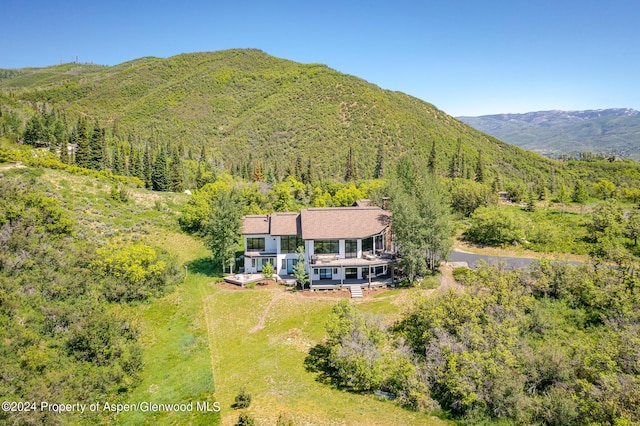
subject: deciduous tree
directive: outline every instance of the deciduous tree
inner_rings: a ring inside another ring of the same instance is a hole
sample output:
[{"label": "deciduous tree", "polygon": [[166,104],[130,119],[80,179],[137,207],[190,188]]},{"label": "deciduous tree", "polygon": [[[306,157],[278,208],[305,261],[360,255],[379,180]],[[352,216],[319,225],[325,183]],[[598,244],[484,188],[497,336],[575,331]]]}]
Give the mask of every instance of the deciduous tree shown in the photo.
[{"label": "deciduous tree", "polygon": [[242,210],[239,196],[235,190],[230,191],[221,193],[217,200],[212,204],[208,222],[206,226],[206,236],[205,240],[207,247],[211,250],[214,261],[219,262],[224,272],[227,265],[231,274],[235,261],[235,253],[238,248],[238,243],[242,218]]}]

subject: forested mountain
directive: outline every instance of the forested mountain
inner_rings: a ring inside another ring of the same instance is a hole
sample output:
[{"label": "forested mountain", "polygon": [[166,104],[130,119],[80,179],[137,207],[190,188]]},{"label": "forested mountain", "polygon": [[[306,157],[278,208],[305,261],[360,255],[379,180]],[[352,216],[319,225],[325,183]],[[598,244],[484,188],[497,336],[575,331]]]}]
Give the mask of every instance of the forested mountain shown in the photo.
[{"label": "forested mountain", "polygon": [[147,57],[110,67],[87,64],[67,64],[38,69],[4,70],[0,82],[0,102],[8,107],[46,105],[63,113],[70,127],[81,115],[107,129],[107,135],[132,140],[140,150],[147,141],[163,141],[181,145],[197,154],[204,144],[207,148],[207,154],[228,168],[261,159],[264,173],[271,169],[278,175],[285,175],[285,168],[300,158],[305,165],[310,161],[318,177],[342,178],[345,174],[345,163],[351,149],[356,178],[373,178],[381,158],[393,162],[408,150],[427,158],[435,142],[438,169],[446,173],[460,141],[463,158],[472,170],[481,150],[490,178],[497,170],[506,177],[530,180],[550,170],[551,162],[480,133],[427,103],[402,93],[384,90],[359,78],[343,74],[319,64],[302,64],[270,56],[258,50],[249,49],[204,53],[185,54],[165,59]]},{"label": "forested mountain", "polygon": [[475,128],[507,142],[549,156],[582,152],[590,152],[607,155],[614,155],[631,158],[636,160],[640,159],[640,112],[632,109],[619,108],[615,109],[577,111],[542,111],[523,114],[502,114],[473,117],[457,117],[463,122]]}]

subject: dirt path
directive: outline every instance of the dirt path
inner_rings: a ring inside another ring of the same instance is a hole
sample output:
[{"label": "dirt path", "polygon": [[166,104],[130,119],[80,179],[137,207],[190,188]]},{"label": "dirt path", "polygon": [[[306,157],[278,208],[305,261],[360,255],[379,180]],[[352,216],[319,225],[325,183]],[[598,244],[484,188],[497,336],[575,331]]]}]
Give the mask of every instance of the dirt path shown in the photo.
[{"label": "dirt path", "polygon": [[252,334],[261,330],[265,327],[266,318],[270,311],[273,306],[282,298],[287,294],[282,291],[271,291],[272,295],[271,299],[260,315],[258,319],[258,323],[247,332],[250,334]]},{"label": "dirt path", "polygon": [[444,262],[440,268],[441,275],[441,279],[439,287],[435,291],[445,292],[446,291],[452,290],[460,292],[464,291],[462,286],[456,282],[453,276],[453,269],[459,266],[456,262]]}]

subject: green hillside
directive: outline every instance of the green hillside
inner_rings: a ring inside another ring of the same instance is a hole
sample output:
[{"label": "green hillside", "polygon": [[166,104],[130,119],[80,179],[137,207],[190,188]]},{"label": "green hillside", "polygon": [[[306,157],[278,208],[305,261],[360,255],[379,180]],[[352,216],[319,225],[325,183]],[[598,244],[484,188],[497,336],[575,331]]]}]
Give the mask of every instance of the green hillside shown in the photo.
[{"label": "green hillside", "polygon": [[257,49],[179,55],[165,59],[147,57],[110,67],[82,64],[68,64],[39,69],[17,70],[0,81],[0,91],[14,100],[31,104],[44,103],[64,111],[70,124],[80,115],[98,119],[100,124],[123,138],[133,133],[140,144],[149,139],[177,142],[198,152],[202,144],[207,144],[208,154],[227,165],[248,162],[260,157],[267,168],[280,167],[281,172],[299,156],[312,161],[315,174],[326,177],[342,177],[348,150],[352,149],[359,178],[373,177],[377,153],[392,162],[408,151],[427,157],[434,141],[438,155],[438,168],[444,173],[460,139],[465,160],[471,165],[475,163],[480,149],[490,174],[498,170],[506,177],[530,180],[548,171],[552,162],[497,140],[465,125],[432,105],[403,93],[387,91],[356,77],[345,75],[320,64],[302,64],[269,56]]}]

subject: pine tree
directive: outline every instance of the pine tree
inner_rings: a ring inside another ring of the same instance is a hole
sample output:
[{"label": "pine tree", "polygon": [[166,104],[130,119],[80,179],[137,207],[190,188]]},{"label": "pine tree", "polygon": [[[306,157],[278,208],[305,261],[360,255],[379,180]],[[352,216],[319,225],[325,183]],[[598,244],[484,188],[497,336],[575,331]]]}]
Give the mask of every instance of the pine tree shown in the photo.
[{"label": "pine tree", "polygon": [[459,169],[460,171],[459,176],[464,178],[467,177],[467,178],[470,177],[467,170],[466,165],[464,154],[459,154],[460,162]]},{"label": "pine tree", "polygon": [[167,159],[165,150],[164,146],[161,146],[157,156],[153,165],[151,178],[152,184],[152,189],[158,191],[168,191],[170,187],[167,170]]},{"label": "pine tree", "polygon": [[75,157],[75,161],[78,166],[88,168],[90,160],[91,154],[91,148],[89,142],[89,135],[86,120],[84,117],[80,117],[77,124],[76,129],[76,144],[77,144]]},{"label": "pine tree", "polygon": [[120,156],[122,160],[123,166],[123,173],[127,176],[132,176],[131,165],[131,158],[132,152],[128,157],[127,154],[127,150],[123,142],[121,145],[120,143]]},{"label": "pine tree", "polygon": [[435,174],[436,170],[436,165],[437,157],[436,150],[435,141],[436,140],[432,141],[432,145],[430,154],[428,162],[428,169],[430,173]]},{"label": "pine tree", "polygon": [[104,129],[101,129],[96,119],[94,124],[94,128],[90,140],[90,151],[89,160],[87,166],[92,169],[99,170],[103,170],[105,166],[105,134]]},{"label": "pine tree", "polygon": [[203,143],[200,155],[198,161],[200,162],[204,162],[206,159],[206,153],[205,146]]},{"label": "pine tree", "polygon": [[484,168],[482,155],[482,151],[478,149],[478,158],[476,166],[475,175],[475,180],[480,183],[484,182]]},{"label": "pine tree", "polygon": [[280,172],[279,163],[277,160],[275,163],[273,172],[274,182],[276,182],[280,181]]},{"label": "pine tree", "polygon": [[68,146],[67,139],[63,138],[60,145],[60,161],[65,164],[69,164],[70,163],[70,159],[68,151]]},{"label": "pine tree", "polygon": [[257,160],[254,165],[254,167],[252,175],[252,181],[257,182],[259,182],[263,180],[263,176],[261,166],[260,160]]},{"label": "pine tree", "polygon": [[144,179],[141,179],[145,182],[145,186],[150,189],[152,186],[153,162],[152,157],[148,143],[145,148],[143,159],[143,164],[142,166]]},{"label": "pine tree", "polygon": [[377,154],[375,171],[374,172],[374,179],[378,179],[383,177],[384,169],[384,147],[382,143],[379,144]]},{"label": "pine tree", "polygon": [[296,180],[303,182],[302,161],[300,156],[297,156],[296,159],[295,163],[294,176]]},{"label": "pine tree", "polygon": [[297,283],[301,289],[304,289],[306,284],[310,281],[306,270],[306,264],[304,254],[304,246],[299,246],[296,251],[296,263],[294,264],[292,273],[296,278]]},{"label": "pine tree", "polygon": [[548,185],[549,191],[553,194],[555,194],[557,189],[556,185],[555,172],[555,168],[552,166],[550,170],[549,177],[549,181]]},{"label": "pine tree", "polygon": [[23,137],[24,142],[32,146],[37,147],[44,146],[45,143],[44,138],[44,132],[42,119],[40,114],[36,113],[28,120],[25,127],[25,131]]},{"label": "pine tree", "polygon": [[569,198],[565,185],[561,183],[558,188],[558,190],[556,196],[557,200],[561,205],[563,208]]},{"label": "pine tree", "polygon": [[456,178],[463,177],[464,169],[463,171],[464,164],[464,160],[462,156],[461,149],[461,141],[462,140],[458,139],[457,152],[453,156],[451,160],[449,171],[449,178]]},{"label": "pine tree", "polygon": [[354,172],[352,156],[352,150],[353,149],[349,148],[347,160],[346,164],[345,181],[350,181],[355,178],[354,177]]},{"label": "pine tree", "polygon": [[536,209],[535,199],[534,192],[530,187],[526,194],[525,198],[526,204],[526,211],[530,212],[534,212]]},{"label": "pine tree", "polygon": [[129,163],[129,167],[130,175],[137,177],[144,181],[144,174],[140,171],[142,170],[138,153],[139,152],[132,149],[130,154]]},{"label": "pine tree", "polygon": [[314,180],[314,178],[312,170],[312,164],[311,157],[308,158],[307,167],[307,173],[306,171],[307,182],[305,183],[312,183]]},{"label": "pine tree", "polygon": [[170,187],[171,191],[176,192],[182,192],[184,188],[184,184],[182,164],[178,147],[174,148],[171,153],[171,163],[169,172],[170,182]]},{"label": "pine tree", "polygon": [[588,198],[588,194],[587,189],[583,182],[580,179],[576,184],[573,192],[571,197],[574,202],[578,203],[581,207],[581,212],[586,204]]},{"label": "pine tree", "polygon": [[113,157],[112,162],[113,166],[112,169],[113,173],[119,175],[123,175],[124,173],[124,165],[123,160],[121,156],[121,152],[118,146],[115,146],[113,152]]},{"label": "pine tree", "polygon": [[274,176],[273,171],[270,167],[267,171],[266,177],[266,181],[268,184],[272,184],[275,183],[275,178]]}]

